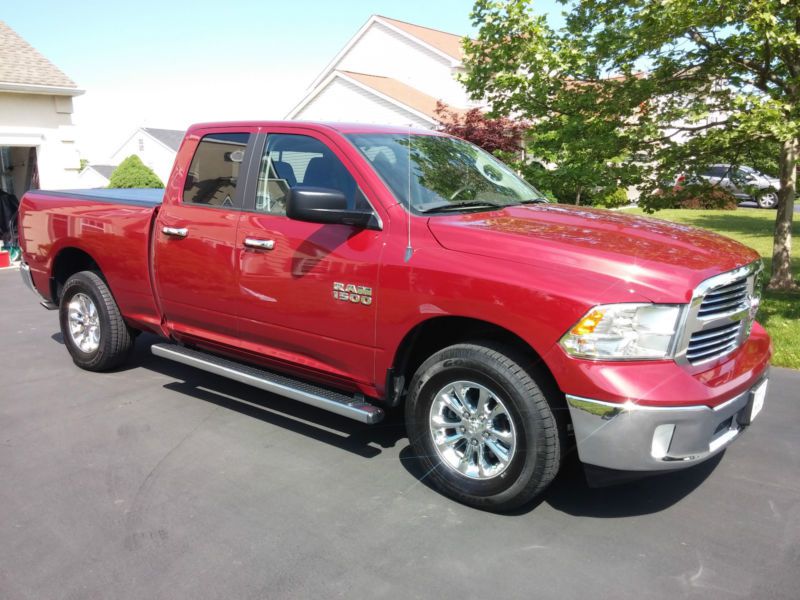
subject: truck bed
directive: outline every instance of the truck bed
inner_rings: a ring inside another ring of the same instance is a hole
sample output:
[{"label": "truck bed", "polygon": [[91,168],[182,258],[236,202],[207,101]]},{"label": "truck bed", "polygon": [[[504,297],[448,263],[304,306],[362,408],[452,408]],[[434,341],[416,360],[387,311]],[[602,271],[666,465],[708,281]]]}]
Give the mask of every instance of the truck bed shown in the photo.
[{"label": "truck bed", "polygon": [[31,190],[24,195],[21,203],[19,217],[21,241],[28,254],[28,263],[33,283],[46,301],[52,300],[60,282],[50,280],[49,275],[54,270],[56,260],[80,261],[90,257],[95,261],[114,292],[117,303],[130,322],[143,329],[157,329],[160,320],[151,284],[149,247],[151,226],[155,214],[161,206],[164,189],[87,189],[83,190]]}]

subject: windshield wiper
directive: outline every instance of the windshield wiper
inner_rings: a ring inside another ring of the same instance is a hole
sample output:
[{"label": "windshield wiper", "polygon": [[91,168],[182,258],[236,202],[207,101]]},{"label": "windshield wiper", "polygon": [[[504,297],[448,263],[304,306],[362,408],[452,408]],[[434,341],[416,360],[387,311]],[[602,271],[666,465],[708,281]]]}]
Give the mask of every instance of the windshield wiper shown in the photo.
[{"label": "windshield wiper", "polygon": [[473,208],[489,208],[493,209],[506,207],[506,205],[499,204],[487,201],[463,201],[465,202],[451,203],[438,205],[431,207],[420,209],[419,212],[423,214]]},{"label": "windshield wiper", "polygon": [[516,203],[518,205],[532,204],[545,203],[549,203],[549,201],[545,198],[531,198],[529,199],[521,200]]}]

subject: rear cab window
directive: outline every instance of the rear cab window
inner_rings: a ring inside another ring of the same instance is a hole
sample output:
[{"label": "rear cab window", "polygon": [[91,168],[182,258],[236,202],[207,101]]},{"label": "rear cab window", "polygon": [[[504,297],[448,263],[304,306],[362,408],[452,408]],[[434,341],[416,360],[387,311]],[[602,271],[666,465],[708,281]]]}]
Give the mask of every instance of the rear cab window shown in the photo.
[{"label": "rear cab window", "polygon": [[203,136],[196,149],[184,183],[183,200],[184,204],[217,208],[240,209],[242,205],[241,186],[238,185],[241,176],[245,175],[245,159],[252,135],[246,132],[236,133],[211,133]]}]

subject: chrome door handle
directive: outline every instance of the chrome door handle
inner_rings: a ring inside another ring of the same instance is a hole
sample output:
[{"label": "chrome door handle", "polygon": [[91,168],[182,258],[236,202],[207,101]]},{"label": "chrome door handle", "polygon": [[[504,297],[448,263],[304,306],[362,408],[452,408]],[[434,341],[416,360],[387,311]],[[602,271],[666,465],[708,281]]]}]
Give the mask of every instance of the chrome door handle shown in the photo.
[{"label": "chrome door handle", "polygon": [[252,238],[244,238],[244,246],[255,249],[259,249],[270,250],[274,249],[275,245],[275,240],[268,240]]},{"label": "chrome door handle", "polygon": [[166,226],[162,228],[162,232],[166,235],[177,237],[184,238],[188,235],[188,228],[182,228],[166,227]]}]

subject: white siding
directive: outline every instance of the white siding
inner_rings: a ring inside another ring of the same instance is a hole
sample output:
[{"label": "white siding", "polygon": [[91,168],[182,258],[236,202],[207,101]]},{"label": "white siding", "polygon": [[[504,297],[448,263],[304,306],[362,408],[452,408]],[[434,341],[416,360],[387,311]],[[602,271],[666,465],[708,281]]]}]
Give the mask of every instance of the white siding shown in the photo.
[{"label": "white siding", "polygon": [[334,69],[391,77],[407,84],[437,99],[441,99],[452,106],[462,107],[467,106],[468,100],[462,85],[455,79],[451,61],[400,34],[376,21],[366,30],[364,34],[334,66]]},{"label": "white siding", "polygon": [[[74,141],[74,129],[71,122],[72,102],[71,97],[59,97],[48,95],[9,93],[0,92],[0,146],[8,146],[21,148],[36,147],[40,187],[54,189],[75,187],[80,166],[80,160]],[[15,190],[18,196],[20,190]]]},{"label": "white siding", "polygon": [[416,127],[431,128],[430,122],[402,109],[389,101],[384,100],[353,84],[336,77],[294,117],[299,120],[355,122],[360,123],[378,123],[390,125],[405,126],[410,124]]}]

